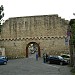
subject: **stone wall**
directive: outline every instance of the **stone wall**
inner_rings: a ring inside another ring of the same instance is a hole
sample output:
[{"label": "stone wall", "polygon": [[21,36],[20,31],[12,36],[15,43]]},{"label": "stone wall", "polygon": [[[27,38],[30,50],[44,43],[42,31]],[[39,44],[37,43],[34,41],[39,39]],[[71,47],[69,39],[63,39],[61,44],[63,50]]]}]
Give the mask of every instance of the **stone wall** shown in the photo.
[{"label": "stone wall", "polygon": [[9,18],[5,23],[3,26],[2,32],[2,36],[1,37],[6,39],[15,38],[19,38],[32,37],[47,36],[66,36],[67,27],[68,25],[68,21],[67,21],[63,19],[62,19],[56,15],[45,15],[41,16],[35,16],[23,17]]},{"label": "stone wall", "polygon": [[26,53],[26,47],[29,42],[34,42],[39,43],[41,52],[41,56],[44,51],[49,53],[50,54],[59,54],[63,52],[64,53],[69,53],[69,45],[65,45],[65,38],[67,37],[66,32],[67,34],[68,21],[64,19],[63,20],[60,16],[59,18],[58,15],[43,15],[41,16],[34,16],[20,17],[10,18],[7,20],[6,21],[3,26],[2,28],[1,37],[0,41],[1,41],[0,47],[1,46],[5,47],[6,51],[6,55],[10,57],[25,57]]},{"label": "stone wall", "polygon": [[5,48],[0,48],[0,55],[2,56],[6,56],[5,53]]},{"label": "stone wall", "polygon": [[4,43],[3,42],[3,47],[5,47],[6,51],[6,56],[15,58],[18,57],[26,57],[26,48],[27,44],[31,42],[35,42],[39,44],[40,47],[41,57],[44,52],[51,54],[49,55],[60,55],[62,53],[69,53],[69,45],[65,45],[65,37],[54,37],[56,38],[50,37],[36,37],[34,38],[29,38],[15,39],[10,40],[12,39],[7,40],[9,39],[3,41]]}]

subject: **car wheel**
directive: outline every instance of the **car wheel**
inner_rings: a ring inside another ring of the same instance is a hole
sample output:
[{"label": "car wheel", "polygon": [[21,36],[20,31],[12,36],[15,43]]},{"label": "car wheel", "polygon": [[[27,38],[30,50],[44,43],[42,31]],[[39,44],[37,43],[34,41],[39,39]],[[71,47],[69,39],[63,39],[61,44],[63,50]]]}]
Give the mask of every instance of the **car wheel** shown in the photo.
[{"label": "car wheel", "polygon": [[8,64],[6,63],[8,62],[4,62],[4,65]]},{"label": "car wheel", "polygon": [[60,62],[60,65],[63,65],[63,62]]}]

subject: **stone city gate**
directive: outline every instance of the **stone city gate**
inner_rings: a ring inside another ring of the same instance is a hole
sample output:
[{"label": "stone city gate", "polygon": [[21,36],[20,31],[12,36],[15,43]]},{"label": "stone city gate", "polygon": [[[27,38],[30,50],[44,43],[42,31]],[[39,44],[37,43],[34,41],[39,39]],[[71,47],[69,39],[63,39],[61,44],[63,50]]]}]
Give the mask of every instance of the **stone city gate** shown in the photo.
[{"label": "stone city gate", "polygon": [[16,57],[28,57],[29,55],[29,53],[32,49],[29,50],[30,44],[33,45],[37,45],[38,49],[37,47],[39,57],[42,56],[43,53],[45,52],[51,54],[58,54],[62,53],[66,52],[64,53],[69,53],[69,40],[67,41],[65,41],[65,38],[69,39],[67,37],[67,30],[69,23],[70,22],[62,18],[55,14],[56,15],[44,15],[34,16],[18,17],[10,18],[7,20],[5,22],[2,26],[0,37],[0,47],[3,46],[1,47],[5,48],[5,52],[6,56],[15,58]]}]

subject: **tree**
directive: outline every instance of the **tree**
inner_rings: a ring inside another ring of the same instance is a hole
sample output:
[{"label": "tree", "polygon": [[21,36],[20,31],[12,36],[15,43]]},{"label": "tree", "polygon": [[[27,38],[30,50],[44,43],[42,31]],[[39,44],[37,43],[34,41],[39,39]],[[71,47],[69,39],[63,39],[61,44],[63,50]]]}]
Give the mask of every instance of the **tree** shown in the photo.
[{"label": "tree", "polygon": [[70,25],[69,30],[71,31],[70,40],[70,48],[71,60],[71,64],[74,68],[75,66],[75,19],[71,19],[69,23],[69,27]]},{"label": "tree", "polygon": [[1,5],[0,8],[0,33],[1,31],[2,23],[2,19],[4,16],[4,11],[3,13],[4,9],[3,5]]}]

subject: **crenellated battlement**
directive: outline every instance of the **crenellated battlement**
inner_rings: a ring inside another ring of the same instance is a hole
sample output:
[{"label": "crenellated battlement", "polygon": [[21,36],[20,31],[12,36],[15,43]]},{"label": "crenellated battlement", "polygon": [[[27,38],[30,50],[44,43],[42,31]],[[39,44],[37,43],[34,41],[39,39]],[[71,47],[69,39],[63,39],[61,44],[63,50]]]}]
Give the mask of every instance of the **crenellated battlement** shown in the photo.
[{"label": "crenellated battlement", "polygon": [[6,39],[4,38],[0,39],[0,41],[12,41],[21,40],[19,41],[28,40],[45,40],[58,39],[63,39],[68,37],[66,36],[54,36],[56,37],[52,36],[43,36],[39,37],[31,37],[19,38],[12,38],[8,39],[10,38]]}]

